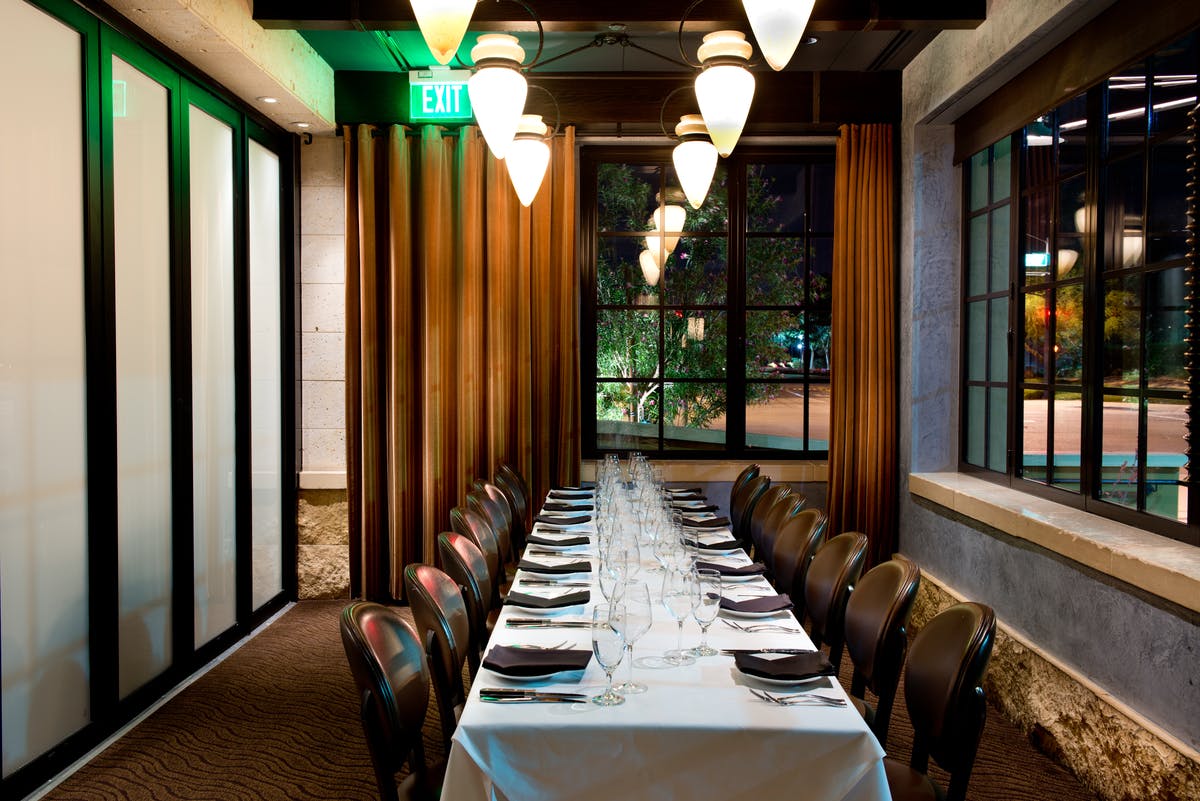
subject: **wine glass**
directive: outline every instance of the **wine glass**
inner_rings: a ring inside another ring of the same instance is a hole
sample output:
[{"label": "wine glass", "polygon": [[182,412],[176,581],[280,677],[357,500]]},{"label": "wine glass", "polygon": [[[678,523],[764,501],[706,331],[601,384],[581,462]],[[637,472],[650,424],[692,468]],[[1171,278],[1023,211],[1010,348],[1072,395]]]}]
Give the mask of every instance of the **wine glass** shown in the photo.
[{"label": "wine glass", "polygon": [[715,620],[719,611],[722,594],[721,574],[715,570],[698,568],[695,572],[698,589],[698,602],[693,611],[693,615],[701,630],[701,643],[687,652],[694,656],[703,657],[716,655],[718,651],[707,644],[707,631]]},{"label": "wine glass", "polygon": [[623,573],[609,564],[606,557],[601,557],[597,571],[597,577],[600,591],[604,598],[611,603],[616,603],[625,579]]},{"label": "wine glass", "polygon": [[613,625],[619,629],[625,640],[626,657],[628,661],[627,680],[613,688],[626,695],[639,693],[647,691],[646,685],[635,682],[633,678],[633,650],[635,642],[648,631],[652,623],[653,614],[649,588],[644,581],[630,581],[625,586],[621,594],[620,607],[614,611]]},{"label": "wine glass", "polygon": [[591,698],[591,702],[603,706],[614,706],[624,703],[625,698],[613,689],[613,674],[620,662],[624,653],[625,645],[624,638],[613,624],[612,617],[612,607],[608,604],[597,604],[593,610],[591,629],[593,652],[597,661],[605,672],[607,680],[605,692]]},{"label": "wine glass", "polygon": [[678,623],[677,648],[667,651],[663,656],[664,661],[675,666],[689,665],[695,663],[695,658],[682,649],[682,633],[684,621],[688,618],[699,601],[694,573],[690,570],[668,569],[664,574],[662,593],[662,602],[667,611]]}]

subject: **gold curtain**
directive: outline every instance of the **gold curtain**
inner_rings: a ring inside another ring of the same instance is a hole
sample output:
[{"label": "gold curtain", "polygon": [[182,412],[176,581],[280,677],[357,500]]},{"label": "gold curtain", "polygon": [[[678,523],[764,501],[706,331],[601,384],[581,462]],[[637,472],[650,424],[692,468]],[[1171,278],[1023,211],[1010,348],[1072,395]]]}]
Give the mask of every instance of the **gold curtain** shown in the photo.
[{"label": "gold curtain", "polygon": [[575,256],[575,170],[573,128],[553,140],[551,166],[531,209],[519,206],[503,163],[492,158],[476,128],[463,128],[456,137],[433,125],[411,134],[401,128],[345,127],[347,233],[347,294],[346,379],[347,447],[353,593],[370,598],[402,597],[402,568],[410,562],[434,562],[436,534],[449,528],[449,510],[463,501],[473,479],[492,477],[498,464],[508,462],[529,479],[533,492],[544,492],[551,484],[578,480],[577,347],[578,283]]},{"label": "gold curtain", "polygon": [[831,533],[858,530],[868,535],[870,565],[889,559],[896,547],[897,463],[898,458],[896,392],[897,337],[895,327],[894,155],[891,125],[843,125],[838,136],[836,164],[833,272],[831,396],[832,425],[829,461],[828,510]]}]

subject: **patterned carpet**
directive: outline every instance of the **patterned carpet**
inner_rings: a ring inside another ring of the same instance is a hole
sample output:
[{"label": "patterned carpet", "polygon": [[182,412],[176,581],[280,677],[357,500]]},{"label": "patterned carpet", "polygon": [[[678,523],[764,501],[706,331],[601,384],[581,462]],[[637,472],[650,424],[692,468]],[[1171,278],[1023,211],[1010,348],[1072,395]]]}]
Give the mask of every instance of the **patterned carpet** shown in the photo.
[{"label": "patterned carpet", "polygon": [[[47,801],[293,801],[300,799],[379,801],[358,717],[353,687],[338,634],[337,620],[343,601],[312,601],[298,605],[46,796]],[[1033,749],[1020,732],[991,709],[969,791],[972,801],[1095,800],[1072,776]],[[911,735],[901,699],[892,725],[891,754],[900,760],[909,758]],[[440,753],[440,733],[433,715],[426,725],[427,750],[431,758]]]}]

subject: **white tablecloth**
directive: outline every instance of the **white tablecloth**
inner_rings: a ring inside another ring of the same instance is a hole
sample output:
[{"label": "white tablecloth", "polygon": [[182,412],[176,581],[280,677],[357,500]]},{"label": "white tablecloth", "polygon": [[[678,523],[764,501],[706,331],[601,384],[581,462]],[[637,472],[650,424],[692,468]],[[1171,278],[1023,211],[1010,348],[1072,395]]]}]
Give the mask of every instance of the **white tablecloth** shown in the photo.
[{"label": "white tablecloth", "polygon": [[[635,678],[650,688],[615,708],[584,704],[490,704],[479,701],[480,687],[526,686],[570,692],[598,693],[603,688],[604,674],[594,659],[578,683],[543,681],[519,685],[483,668],[478,674],[452,742],[442,798],[448,801],[614,801],[626,799],[681,799],[685,801],[767,801],[786,798],[828,801],[873,801],[890,798],[882,765],[883,750],[853,707],[776,706],[752,697],[747,686],[764,687],[736,671],[731,656],[712,656],[683,667],[650,667],[655,656],[676,645],[676,623],[657,602],[660,574],[643,569],[640,578],[648,581],[655,606],[653,627],[635,644]],[[570,647],[591,648],[588,629],[514,629],[503,626],[508,617],[534,617],[527,610],[504,608],[491,643],[557,644],[566,641]],[[740,633],[718,621],[709,629],[709,643],[717,648],[812,647],[807,634]],[[698,643],[699,627],[690,620],[684,627],[684,648]],[[562,619],[590,619],[591,605],[586,610],[563,615]],[[835,678],[823,694],[844,695]],[[623,661],[615,680],[625,679],[627,667]],[[604,600],[593,584],[592,603]],[[743,585],[726,584],[727,592]],[[794,617],[778,618],[795,625]]]}]

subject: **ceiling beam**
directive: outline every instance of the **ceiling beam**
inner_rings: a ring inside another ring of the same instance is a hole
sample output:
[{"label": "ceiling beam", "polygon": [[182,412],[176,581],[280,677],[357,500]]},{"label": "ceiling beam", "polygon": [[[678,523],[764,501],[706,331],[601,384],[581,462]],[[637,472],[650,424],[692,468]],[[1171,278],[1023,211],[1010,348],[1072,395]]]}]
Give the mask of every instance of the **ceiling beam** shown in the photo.
[{"label": "ceiling beam", "polygon": [[[975,29],[985,20],[986,0],[818,0],[808,27],[810,31],[912,30]],[[253,0],[253,17],[262,27],[270,29],[359,30],[408,30],[416,27],[409,0]],[[609,24],[620,23],[640,32],[678,29],[683,4],[675,0],[610,0],[601,3],[572,0],[534,0],[530,4],[548,31],[606,31]],[[471,30],[530,31],[536,28],[529,14],[516,2],[481,0],[474,13]],[[707,31],[729,28],[745,29],[748,23],[739,0],[708,0],[699,4],[687,19],[687,31]]]}]

